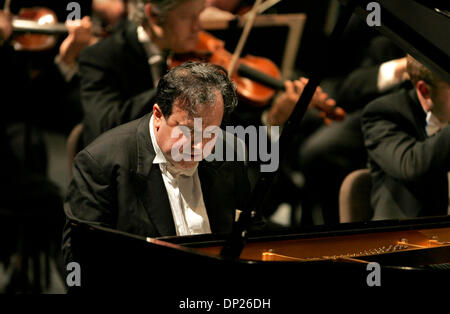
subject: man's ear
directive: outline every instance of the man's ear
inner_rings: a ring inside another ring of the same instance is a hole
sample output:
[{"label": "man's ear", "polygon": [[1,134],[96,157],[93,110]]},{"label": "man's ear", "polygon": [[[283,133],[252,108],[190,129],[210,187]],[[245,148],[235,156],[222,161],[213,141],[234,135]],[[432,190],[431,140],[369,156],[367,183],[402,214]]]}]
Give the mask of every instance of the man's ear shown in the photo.
[{"label": "man's ear", "polygon": [[416,83],[416,92],[420,102],[424,110],[427,112],[431,111],[433,107],[433,102],[431,98],[430,89],[430,85],[424,81],[422,80],[421,80]]},{"label": "man's ear", "polygon": [[164,119],[163,114],[158,104],[154,104],[153,108],[154,124],[157,130],[161,125],[162,121],[163,117]]},{"label": "man's ear", "polygon": [[161,41],[163,37],[163,32],[164,34],[163,28],[161,24],[161,15],[157,7],[151,3],[147,3],[144,8],[144,10],[146,18],[146,23],[145,27],[147,32],[153,41]]},{"label": "man's ear", "polygon": [[430,88],[429,84],[422,80],[421,80],[417,82],[416,87],[417,89],[424,99],[428,99],[431,97],[430,94]]},{"label": "man's ear", "polygon": [[155,25],[159,25],[160,15],[160,13],[156,6],[151,3],[147,3],[144,7],[144,12],[146,17],[150,24]]}]

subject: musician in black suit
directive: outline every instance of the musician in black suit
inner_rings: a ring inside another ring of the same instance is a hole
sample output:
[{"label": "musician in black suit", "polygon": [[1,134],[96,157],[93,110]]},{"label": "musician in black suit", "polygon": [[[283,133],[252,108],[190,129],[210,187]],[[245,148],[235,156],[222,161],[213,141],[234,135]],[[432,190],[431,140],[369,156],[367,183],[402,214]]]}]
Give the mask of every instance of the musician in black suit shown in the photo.
[{"label": "musician in black suit", "polygon": [[[213,126],[218,128],[224,116],[234,109],[236,102],[235,88],[221,67],[200,63],[186,63],[171,70],[160,80],[152,113],[104,133],[76,156],[73,169],[73,177],[68,190],[66,213],[69,219],[85,221],[134,234],[151,237],[219,232],[230,232],[235,216],[236,209],[244,210],[244,201],[250,191],[250,187],[243,158],[234,161],[202,160],[212,148],[209,143],[222,141],[226,145],[234,145],[235,138],[226,133],[222,136],[204,137],[200,140],[188,141],[190,152],[183,147],[181,160],[175,158],[174,147],[187,135],[173,136],[174,130],[181,126],[198,133],[194,118],[202,118],[201,131]],[[64,248],[66,256],[70,253],[70,223],[65,230]]]},{"label": "musician in black suit", "polygon": [[438,77],[412,57],[408,56],[407,70],[415,89],[400,91],[380,98],[369,104],[363,112],[362,121],[362,128],[366,147],[368,151],[373,184],[371,202],[374,212],[373,220],[384,219],[413,218],[418,216],[446,215],[449,204],[449,198],[447,173],[450,169],[450,85]]}]

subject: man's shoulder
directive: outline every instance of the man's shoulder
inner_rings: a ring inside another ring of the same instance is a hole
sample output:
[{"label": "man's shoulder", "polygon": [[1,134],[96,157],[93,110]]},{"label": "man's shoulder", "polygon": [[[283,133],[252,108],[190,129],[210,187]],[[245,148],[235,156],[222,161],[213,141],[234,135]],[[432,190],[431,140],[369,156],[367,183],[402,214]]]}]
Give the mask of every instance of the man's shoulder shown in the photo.
[{"label": "man's shoulder", "polygon": [[79,60],[80,64],[92,62],[93,60],[96,62],[107,62],[113,60],[118,56],[122,54],[123,51],[129,49],[130,41],[129,35],[132,29],[137,27],[131,24],[127,24],[109,36],[101,39],[96,43],[84,49],[80,55]]},{"label": "man's shoulder", "polygon": [[409,105],[412,101],[410,95],[411,89],[402,89],[382,96],[370,102],[364,109],[362,115],[363,119],[368,117],[374,115],[382,114],[383,116],[394,115],[402,115],[406,113],[409,109]]},{"label": "man's shoulder", "polygon": [[138,133],[143,123],[148,123],[148,115],[145,116],[107,131],[99,136],[82,151],[89,154],[92,158],[101,164],[110,162],[119,163],[127,163],[130,161],[130,157],[135,156],[137,152]]}]

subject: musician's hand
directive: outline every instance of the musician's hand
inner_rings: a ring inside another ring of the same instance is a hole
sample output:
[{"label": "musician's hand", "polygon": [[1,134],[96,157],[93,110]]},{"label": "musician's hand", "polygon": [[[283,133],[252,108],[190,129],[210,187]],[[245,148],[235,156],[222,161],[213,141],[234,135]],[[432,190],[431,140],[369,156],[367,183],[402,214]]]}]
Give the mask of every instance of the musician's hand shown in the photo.
[{"label": "musician's hand", "polygon": [[297,102],[300,96],[303,91],[305,84],[298,80],[294,81],[285,81],[285,91],[276,98],[273,103],[268,113],[267,120],[268,123],[273,126],[280,126],[284,124],[289,118],[294,109]]},{"label": "musician's hand", "polygon": [[[270,109],[267,118],[267,122],[271,125],[282,125],[288,120],[294,109],[296,104],[308,81],[308,79],[302,77],[293,82],[289,81],[284,82],[286,91],[277,98]],[[336,106],[335,100],[328,97],[328,96],[318,85],[309,105],[309,108],[314,107],[321,111],[320,115],[328,125],[332,120],[336,120],[339,121],[344,119],[346,114],[342,108]]]},{"label": "musician's hand", "polygon": [[11,35],[13,31],[12,22],[12,15],[3,11],[0,11],[0,43],[7,40]]},{"label": "musician's hand", "polygon": [[406,57],[402,57],[404,58],[400,58],[387,61],[381,64],[378,72],[377,87],[380,92],[383,92],[388,90],[406,80],[410,78],[409,77],[407,71],[407,64]]},{"label": "musician's hand", "polygon": [[[324,92],[320,86],[318,86],[313,96],[309,105],[309,108],[317,108],[320,112],[319,117],[323,118],[325,123],[329,124],[333,121],[340,121],[344,119],[347,113],[341,108],[336,105],[336,101],[333,99],[328,97],[328,94]],[[301,82],[306,85],[308,83],[308,79],[304,78],[300,78]]]},{"label": "musician's hand", "polygon": [[87,16],[80,20],[71,21],[67,21],[66,24],[69,34],[66,38],[61,44],[59,53],[62,61],[67,64],[75,64],[76,60],[83,49],[88,46],[96,42],[97,38],[93,34],[93,26],[89,16]]},{"label": "musician's hand", "polygon": [[85,47],[91,44],[91,42],[93,39],[93,25],[89,16],[85,16],[80,20],[70,21],[70,20],[66,22],[67,27],[69,32],[69,36],[72,36],[75,44],[80,46],[84,48]]},{"label": "musician's hand", "polygon": [[122,17],[126,14],[126,1],[120,0],[92,0],[92,8],[95,13],[99,15],[101,19],[104,24],[109,25],[114,25],[120,21]]}]

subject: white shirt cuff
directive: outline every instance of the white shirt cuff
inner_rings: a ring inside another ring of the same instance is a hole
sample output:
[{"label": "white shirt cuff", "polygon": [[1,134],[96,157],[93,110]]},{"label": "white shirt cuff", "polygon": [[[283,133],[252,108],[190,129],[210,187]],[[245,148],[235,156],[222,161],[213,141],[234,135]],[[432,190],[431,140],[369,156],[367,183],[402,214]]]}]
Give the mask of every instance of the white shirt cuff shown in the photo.
[{"label": "white shirt cuff", "polygon": [[383,63],[379,68],[377,86],[379,91],[382,92],[387,90],[402,81],[402,78],[397,78],[395,75],[397,59]]},{"label": "white shirt cuff", "polygon": [[55,58],[54,62],[57,65],[59,70],[63,76],[66,82],[70,82],[74,76],[78,73],[78,67],[77,63],[76,63],[72,65],[64,63],[61,59],[60,55],[58,54]]}]

